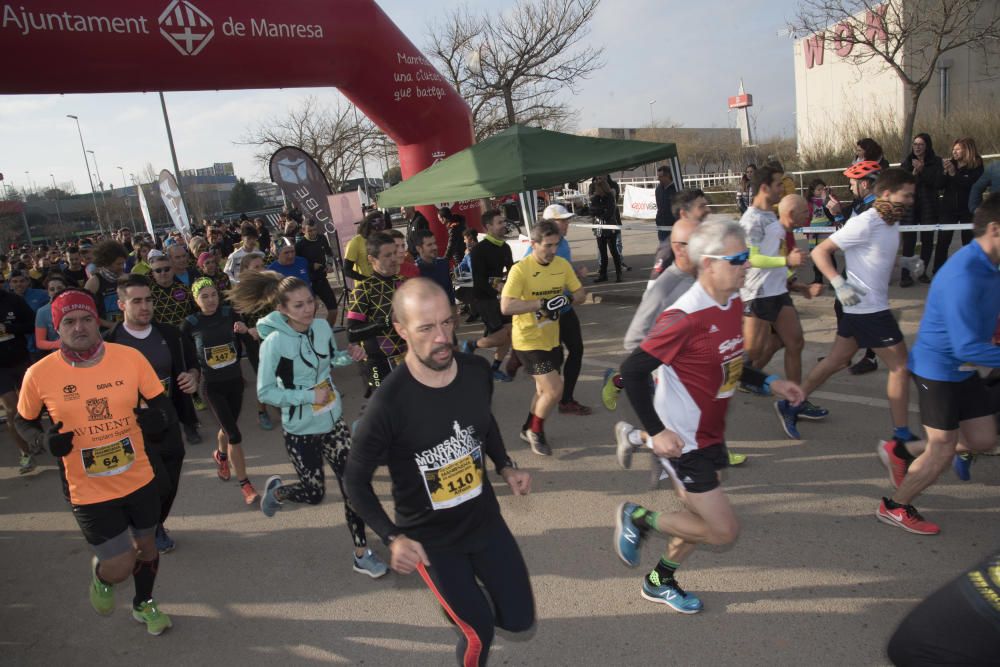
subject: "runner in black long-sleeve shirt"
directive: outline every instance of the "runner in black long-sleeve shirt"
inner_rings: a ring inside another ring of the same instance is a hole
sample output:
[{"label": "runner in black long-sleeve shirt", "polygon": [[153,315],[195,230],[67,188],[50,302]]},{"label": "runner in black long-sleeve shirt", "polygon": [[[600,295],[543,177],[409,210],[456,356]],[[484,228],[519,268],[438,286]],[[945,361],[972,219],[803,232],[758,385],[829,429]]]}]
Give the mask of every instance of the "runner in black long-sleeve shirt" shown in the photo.
[{"label": "runner in black long-sleeve shirt", "polygon": [[[517,469],[508,456],[490,407],[492,384],[489,366],[477,357],[454,353],[451,343],[455,319],[443,290],[429,279],[416,277],[397,289],[393,305],[398,333],[409,343],[406,358],[374,395],[356,431],[344,481],[354,509],[391,549],[391,568],[404,575],[417,569],[462,633],[457,649],[460,666],[485,665],[495,626],[514,632],[526,631],[534,624],[534,602],[527,570],[518,547],[500,513],[498,502],[486,473],[485,457],[489,458],[516,496],[530,492],[530,475]],[[383,509],[370,484],[375,470],[383,461],[388,463],[396,514],[394,522]],[[491,601],[483,595],[476,578],[481,581]]]},{"label": "runner in black long-sleeve shirt", "polygon": [[[492,367],[494,380],[506,382],[512,381],[511,373],[500,370],[501,363],[511,348],[512,317],[501,314],[499,298],[501,289],[507,273],[513,264],[511,248],[502,238],[507,221],[499,211],[491,210],[483,214],[482,221],[487,235],[470,251],[470,262],[472,267],[474,306],[484,325],[483,336],[475,340],[468,340],[463,345],[462,352],[473,353],[478,348],[495,348]],[[512,355],[507,370],[515,372],[519,364],[514,363],[516,356]]]},{"label": "runner in black long-sleeve shirt", "polygon": [[7,415],[7,428],[20,452],[19,473],[24,474],[34,470],[35,464],[28,445],[15,430],[13,416],[16,412],[18,397],[18,390],[30,362],[26,336],[33,334],[35,317],[33,311],[26,301],[12,291],[0,289],[0,398]]}]

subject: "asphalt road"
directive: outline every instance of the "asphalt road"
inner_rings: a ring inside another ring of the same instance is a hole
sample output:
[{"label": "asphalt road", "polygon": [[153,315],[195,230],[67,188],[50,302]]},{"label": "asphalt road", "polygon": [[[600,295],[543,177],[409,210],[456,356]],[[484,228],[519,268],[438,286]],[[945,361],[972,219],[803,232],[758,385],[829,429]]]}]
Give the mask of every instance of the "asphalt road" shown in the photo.
[{"label": "asphalt road", "polygon": [[[728,416],[730,448],[751,455],[746,465],[731,471],[725,484],[742,522],[742,538],[730,549],[699,549],[679,571],[680,583],[703,598],[705,611],[685,617],[639,598],[640,577],[655,563],[664,542],[654,537],[644,549],[642,567],[631,571],[620,563],[612,549],[613,513],[625,498],[667,510],[679,507],[670,490],[650,491],[646,459],[638,456],[632,471],[621,471],[614,461],[612,427],[616,420],[634,418],[625,400],[615,415],[600,406],[601,370],[622,361],[621,339],[645,285],[655,241],[650,233],[626,232],[625,255],[634,268],[622,284],[587,285],[593,297],[579,309],[587,349],[577,399],[596,408],[592,417],[554,416],[546,425],[555,456],[536,458],[516,436],[533,388],[525,376],[497,388],[493,407],[510,452],[533,477],[532,495],[514,499],[502,484],[497,489],[504,514],[520,544],[532,575],[539,621],[529,637],[498,636],[491,655],[493,665],[887,665],[883,649],[895,625],[913,604],[1000,543],[1000,458],[981,458],[973,469],[974,481],[962,484],[949,472],[917,502],[927,517],[943,525],[939,537],[919,537],[882,525],[873,517],[880,497],[891,489],[874,447],[891,427],[884,396],[885,370],[861,377],[836,375],[813,399],[832,411],[827,421],[802,425],[803,442],[785,440],[768,399],[736,394]],[[130,618],[131,583],[117,587],[118,610],[108,619],[95,615],[87,599],[89,552],[62,496],[52,459],[42,455],[38,472],[19,477],[12,445],[5,433],[0,437],[8,465],[0,468],[0,660],[6,664],[203,665],[323,664],[450,665],[456,636],[418,577],[390,575],[376,582],[351,571],[351,544],[336,483],[328,479],[329,496],[321,506],[287,506],[271,520],[244,505],[235,482],[216,479],[209,443],[189,447],[180,493],[168,525],[179,548],[163,557],[155,595],[175,623],[169,633],[154,639]],[[294,475],[277,432],[257,429],[248,393],[243,421],[250,477],[260,487],[270,474]],[[805,367],[810,369],[834,337],[831,296],[798,302],[806,335]],[[915,335],[927,287],[890,290],[909,342]],[[357,371],[345,368],[334,373],[350,415],[357,413],[363,391]],[[594,269],[595,243],[587,230],[574,229],[570,236],[575,257]],[[387,476],[378,474],[376,492],[388,497]],[[208,412],[201,413],[206,437],[215,425]],[[477,327],[465,324],[461,336],[473,335]],[[780,373],[780,354],[770,367]]]}]

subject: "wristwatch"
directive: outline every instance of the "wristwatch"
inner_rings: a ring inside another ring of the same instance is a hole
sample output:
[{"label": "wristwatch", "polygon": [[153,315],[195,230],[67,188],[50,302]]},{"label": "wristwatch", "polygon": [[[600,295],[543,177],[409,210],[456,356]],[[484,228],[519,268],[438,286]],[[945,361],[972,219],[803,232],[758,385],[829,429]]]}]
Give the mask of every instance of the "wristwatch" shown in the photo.
[{"label": "wristwatch", "polygon": [[518,465],[508,455],[503,463],[497,466],[496,470],[498,475],[500,475],[503,469],[509,467],[515,470],[518,470]]}]

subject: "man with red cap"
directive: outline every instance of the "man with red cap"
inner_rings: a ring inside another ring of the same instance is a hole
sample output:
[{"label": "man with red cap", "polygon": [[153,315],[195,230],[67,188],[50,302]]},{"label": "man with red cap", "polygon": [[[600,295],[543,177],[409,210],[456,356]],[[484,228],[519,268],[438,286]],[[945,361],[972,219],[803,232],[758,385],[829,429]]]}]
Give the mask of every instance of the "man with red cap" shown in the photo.
[{"label": "man with red cap", "polygon": [[[97,307],[90,293],[73,288],[58,295],[51,304],[54,328],[59,332],[61,348],[30,367],[24,377],[14,422],[21,437],[36,447],[47,447],[60,462],[64,475],[64,489],[85,539],[94,550],[89,602],[100,615],[111,615],[115,607],[114,586],[132,576],[135,587],[131,616],[146,626],[149,633],[157,636],[171,626],[170,618],[159,610],[152,593],[160,559],[153,538],[160,516],[160,500],[144,439],[159,436],[177,416],[152,366],[138,350],[101,340]],[[48,427],[42,425],[43,408],[53,422]]]}]

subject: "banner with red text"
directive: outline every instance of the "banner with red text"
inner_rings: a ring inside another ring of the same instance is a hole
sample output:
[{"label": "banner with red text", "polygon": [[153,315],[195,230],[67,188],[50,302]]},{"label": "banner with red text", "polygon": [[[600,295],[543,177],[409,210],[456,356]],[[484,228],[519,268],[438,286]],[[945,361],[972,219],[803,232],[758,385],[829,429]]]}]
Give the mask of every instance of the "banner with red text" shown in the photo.
[{"label": "banner with red text", "polygon": [[622,218],[655,220],[657,211],[657,207],[654,188],[643,188],[630,185],[626,185],[623,200],[623,209]]}]

